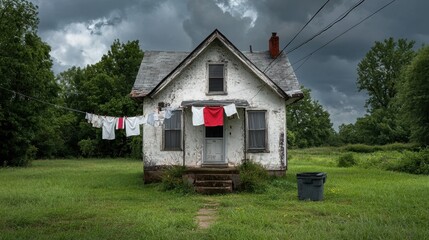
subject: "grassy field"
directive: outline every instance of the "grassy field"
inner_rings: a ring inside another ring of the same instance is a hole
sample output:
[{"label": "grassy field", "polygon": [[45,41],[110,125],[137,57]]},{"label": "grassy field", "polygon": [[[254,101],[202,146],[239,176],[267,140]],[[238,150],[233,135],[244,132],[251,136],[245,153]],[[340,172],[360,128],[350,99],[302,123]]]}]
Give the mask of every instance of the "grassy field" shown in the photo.
[{"label": "grassy field", "polygon": [[[341,154],[333,150],[308,149],[290,151],[292,156],[286,177],[272,180],[266,194],[235,194],[216,196],[186,195],[172,192],[162,192],[159,185],[142,185],[142,162],[127,159],[79,160],[42,160],[34,161],[32,166],[27,168],[0,168],[0,239],[429,239],[429,177],[383,171],[378,169],[350,168],[337,168],[335,160]],[[298,201],[295,173],[305,171],[322,171],[327,173],[327,181],[325,185],[325,200],[320,202]],[[198,230],[195,219],[198,209],[211,201],[219,204],[217,221],[207,230]],[[364,154],[359,158],[365,158]]]}]

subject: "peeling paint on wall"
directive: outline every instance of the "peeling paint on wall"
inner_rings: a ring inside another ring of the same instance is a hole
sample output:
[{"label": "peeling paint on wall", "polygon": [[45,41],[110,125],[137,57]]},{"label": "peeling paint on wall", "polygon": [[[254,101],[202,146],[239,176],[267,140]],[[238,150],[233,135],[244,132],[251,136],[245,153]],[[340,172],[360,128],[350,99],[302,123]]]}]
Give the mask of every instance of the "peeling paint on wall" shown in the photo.
[{"label": "peeling paint on wall", "polygon": [[279,136],[279,153],[280,165],[282,169],[285,169],[285,136],[284,132],[281,132]]},{"label": "peeling paint on wall", "polygon": [[[268,152],[262,153],[247,153],[247,158],[262,164],[266,168],[270,170],[285,170],[285,143],[284,139],[286,110],[283,98],[280,97],[234,56],[215,41],[203,52],[168,85],[160,92],[152,98],[143,98],[144,115],[153,112],[157,107],[159,102],[164,102],[174,108],[179,107],[182,101],[199,100],[210,100],[243,99],[249,102],[248,110],[267,110],[267,118]],[[245,121],[245,110],[239,107],[238,112],[241,117],[225,118],[224,135],[225,161],[228,165],[233,166],[240,164],[244,158],[244,146],[245,136],[244,129]],[[162,127],[153,127],[149,125],[144,125],[145,138],[143,144],[145,155],[145,162],[157,165],[183,164],[183,151],[162,151]],[[183,114],[184,118],[185,140],[185,165],[195,167],[200,167],[204,160],[204,126],[193,126],[191,108],[185,108]],[[227,95],[206,95],[207,89],[207,62],[222,62],[226,65],[225,77],[227,89]]]}]

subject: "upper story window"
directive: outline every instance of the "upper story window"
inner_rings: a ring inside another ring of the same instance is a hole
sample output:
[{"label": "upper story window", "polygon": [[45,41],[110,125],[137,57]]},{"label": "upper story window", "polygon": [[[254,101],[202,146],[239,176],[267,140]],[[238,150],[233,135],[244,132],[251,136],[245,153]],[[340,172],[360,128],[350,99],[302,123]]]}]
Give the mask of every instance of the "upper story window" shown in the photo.
[{"label": "upper story window", "polygon": [[225,87],[225,81],[224,72],[225,65],[223,64],[210,64],[208,65],[209,71],[208,78],[208,93],[211,94],[223,94],[226,92]]}]

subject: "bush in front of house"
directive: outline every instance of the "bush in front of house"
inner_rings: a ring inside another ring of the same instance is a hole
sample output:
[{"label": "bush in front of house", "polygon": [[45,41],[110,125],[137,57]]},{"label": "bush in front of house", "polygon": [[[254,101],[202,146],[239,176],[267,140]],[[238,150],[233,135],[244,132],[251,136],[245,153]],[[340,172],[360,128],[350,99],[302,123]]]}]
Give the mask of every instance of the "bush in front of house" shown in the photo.
[{"label": "bush in front of house", "polygon": [[162,176],[161,183],[161,189],[165,191],[172,190],[184,193],[189,193],[193,191],[192,187],[184,183],[182,176],[183,175],[185,170],[186,170],[186,167],[182,166],[172,166],[170,167],[165,169]]},{"label": "bush in front of house", "polygon": [[242,163],[239,167],[240,185],[240,190],[246,192],[264,193],[267,190],[269,176],[266,170],[261,164],[257,163],[247,160]]},{"label": "bush in front of house", "polygon": [[387,166],[387,170],[389,170],[409,173],[414,174],[418,174],[429,175],[429,149],[426,149],[419,152],[404,152],[400,159],[398,161]]},{"label": "bush in front of house", "polygon": [[337,166],[340,167],[350,167],[356,165],[356,160],[353,154],[352,153],[348,153],[339,157]]}]

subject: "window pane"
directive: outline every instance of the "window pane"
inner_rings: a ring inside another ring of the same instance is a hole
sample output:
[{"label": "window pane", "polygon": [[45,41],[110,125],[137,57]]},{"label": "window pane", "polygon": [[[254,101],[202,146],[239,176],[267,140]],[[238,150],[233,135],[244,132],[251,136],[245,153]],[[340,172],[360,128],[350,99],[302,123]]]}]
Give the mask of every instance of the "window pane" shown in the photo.
[{"label": "window pane", "polygon": [[165,119],[164,121],[166,131],[167,130],[171,129],[180,130],[181,128],[181,116],[182,112],[180,110],[178,111],[173,111],[173,114],[171,118],[169,119]]},{"label": "window pane", "polygon": [[180,141],[181,137],[181,131],[179,130],[165,130],[165,149],[168,150],[180,149],[181,145]]},{"label": "window pane", "polygon": [[265,129],[265,112],[263,111],[251,111],[253,112],[248,112],[249,122],[249,130],[258,130]]},{"label": "window pane", "polygon": [[209,67],[209,92],[223,92],[224,90],[224,65],[222,64],[210,64]]},{"label": "window pane", "polygon": [[223,82],[224,82],[223,78],[210,78],[209,81],[209,92],[225,91],[224,90]]},{"label": "window pane", "polygon": [[255,130],[253,131],[249,131],[249,148],[254,149],[264,149],[265,147],[265,130]]},{"label": "window pane", "polygon": [[210,64],[209,67],[209,78],[223,78],[224,76],[223,69],[224,71],[224,65],[222,64]]},{"label": "window pane", "polygon": [[266,147],[266,130],[265,111],[249,111],[248,114],[248,128],[249,128],[248,132],[249,136],[248,137],[249,141],[248,145],[249,149],[265,149]]},{"label": "window pane", "polygon": [[178,110],[177,111],[173,111],[173,116],[169,119],[165,119],[164,122],[164,150],[180,150],[181,148],[181,119],[182,111]]}]

